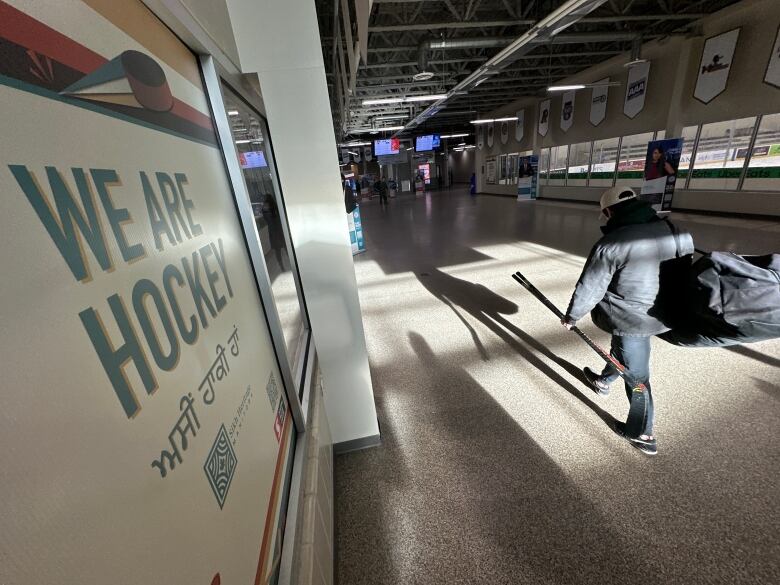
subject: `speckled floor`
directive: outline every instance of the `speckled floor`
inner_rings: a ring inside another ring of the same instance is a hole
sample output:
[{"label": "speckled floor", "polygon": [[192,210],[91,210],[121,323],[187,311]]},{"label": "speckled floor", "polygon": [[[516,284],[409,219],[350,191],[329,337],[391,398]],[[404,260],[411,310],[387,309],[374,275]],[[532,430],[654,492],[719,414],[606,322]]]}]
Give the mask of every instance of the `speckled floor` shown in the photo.
[{"label": "speckled floor", "polygon": [[[336,458],[336,575],[339,585],[404,584],[620,584],[780,583],[780,447],[780,340],[734,349],[679,349],[654,340],[652,366],[660,454],[651,460],[614,435],[611,426],[627,414],[627,399],[617,384],[608,398],[597,397],[578,378],[580,366],[599,367],[598,358],[509,276],[519,269],[560,306],[565,306],[589,248],[599,235],[596,207],[486,196],[471,198],[462,189],[420,197],[400,196],[385,210],[373,201],[361,206],[368,250],[355,261],[383,442],[381,447]],[[676,214],[676,220],[694,233],[699,248],[733,249],[746,253],[780,250],[780,222]],[[606,345],[608,337],[588,323],[584,329]]]}]

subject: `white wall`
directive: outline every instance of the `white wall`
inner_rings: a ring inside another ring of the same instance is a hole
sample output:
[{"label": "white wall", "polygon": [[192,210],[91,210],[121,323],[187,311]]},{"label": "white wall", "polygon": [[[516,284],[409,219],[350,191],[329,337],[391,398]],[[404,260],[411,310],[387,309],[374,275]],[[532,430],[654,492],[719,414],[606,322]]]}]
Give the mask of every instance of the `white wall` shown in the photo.
[{"label": "white wall", "polygon": [[379,433],[346,217],[340,181],[337,153],[315,6],[311,0],[287,0],[283,2],[258,2],[250,0],[227,0],[243,73],[258,73],[263,95],[275,158],[313,332],[323,374],[326,410],[335,444],[377,442]]}]

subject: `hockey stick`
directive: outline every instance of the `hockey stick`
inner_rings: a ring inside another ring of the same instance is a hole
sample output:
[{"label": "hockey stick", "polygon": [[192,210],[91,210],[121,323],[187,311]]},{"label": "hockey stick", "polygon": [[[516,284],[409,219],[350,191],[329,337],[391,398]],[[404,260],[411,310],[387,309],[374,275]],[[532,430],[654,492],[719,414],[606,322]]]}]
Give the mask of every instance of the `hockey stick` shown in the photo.
[{"label": "hockey stick", "polygon": [[[645,385],[632,379],[626,374],[625,367],[608,352],[597,344],[576,326],[571,326],[571,331],[575,332],[581,339],[603,359],[614,366],[618,373],[632,388],[632,394],[626,426],[626,437],[637,438],[642,434],[645,424],[647,415],[647,389]],[[516,272],[512,276],[516,281],[533,295],[556,315],[562,321],[566,317],[559,309],[520,272]]]}]

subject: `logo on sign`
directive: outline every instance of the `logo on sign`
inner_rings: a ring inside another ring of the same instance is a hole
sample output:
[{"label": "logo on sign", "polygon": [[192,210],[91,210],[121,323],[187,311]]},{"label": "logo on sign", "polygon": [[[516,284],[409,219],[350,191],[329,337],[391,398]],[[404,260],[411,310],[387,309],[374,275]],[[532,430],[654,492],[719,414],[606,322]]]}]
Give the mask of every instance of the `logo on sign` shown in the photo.
[{"label": "logo on sign", "polygon": [[644,95],[645,91],[646,79],[642,79],[630,84],[628,91],[627,101],[631,100]]},{"label": "logo on sign", "polygon": [[702,65],[702,74],[711,73],[721,70],[726,69],[730,66],[730,63],[725,63],[721,62],[724,56],[715,54],[712,58],[711,62],[707,65]]},{"label": "logo on sign", "polygon": [[592,102],[594,104],[598,104],[605,103],[607,99],[607,97],[605,94],[601,94],[593,97]]},{"label": "logo on sign", "polygon": [[222,509],[230,486],[234,475],[237,462],[237,458],[229,439],[224,424],[221,425],[214,443],[211,449],[204,465],[204,469],[210,485],[220,507]]}]

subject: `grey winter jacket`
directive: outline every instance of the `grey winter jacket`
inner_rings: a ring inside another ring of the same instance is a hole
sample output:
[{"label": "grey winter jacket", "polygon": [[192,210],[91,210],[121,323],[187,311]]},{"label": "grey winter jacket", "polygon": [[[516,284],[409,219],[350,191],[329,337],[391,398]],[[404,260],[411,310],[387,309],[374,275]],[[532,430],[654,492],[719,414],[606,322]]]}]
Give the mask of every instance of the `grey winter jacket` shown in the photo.
[{"label": "grey winter jacket", "polygon": [[[648,222],[620,226],[610,231],[596,243],[591,252],[577,284],[566,315],[573,321],[581,320],[589,311],[595,324],[604,331],[619,336],[653,336],[669,330],[667,315],[672,313],[669,297],[674,298],[674,282],[669,282],[669,269],[677,262],[678,249],[670,223],[654,217]],[[689,233],[674,227],[677,232],[681,257],[694,252],[693,240]],[[658,298],[663,265],[665,300]]]}]

